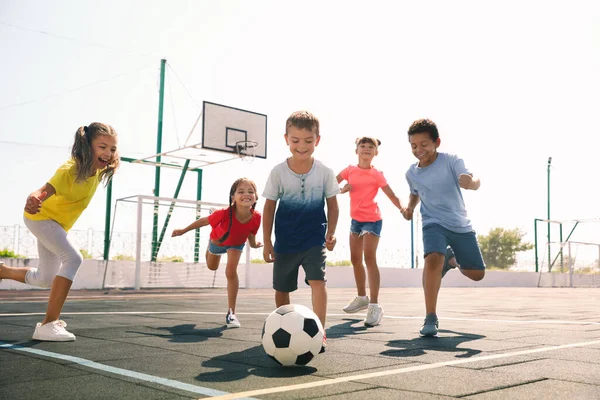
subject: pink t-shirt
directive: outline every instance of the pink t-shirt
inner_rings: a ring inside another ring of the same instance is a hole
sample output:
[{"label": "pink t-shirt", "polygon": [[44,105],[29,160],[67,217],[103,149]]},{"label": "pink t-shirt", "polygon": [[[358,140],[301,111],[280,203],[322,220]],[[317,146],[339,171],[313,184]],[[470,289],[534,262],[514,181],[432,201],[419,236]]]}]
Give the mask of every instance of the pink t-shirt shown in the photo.
[{"label": "pink t-shirt", "polygon": [[375,199],[379,189],[388,185],[388,184],[382,172],[373,167],[369,169],[363,169],[355,165],[351,165],[340,172],[340,176],[353,187],[349,193],[350,199],[350,215],[352,219],[361,222],[373,222],[381,220],[381,213]]}]

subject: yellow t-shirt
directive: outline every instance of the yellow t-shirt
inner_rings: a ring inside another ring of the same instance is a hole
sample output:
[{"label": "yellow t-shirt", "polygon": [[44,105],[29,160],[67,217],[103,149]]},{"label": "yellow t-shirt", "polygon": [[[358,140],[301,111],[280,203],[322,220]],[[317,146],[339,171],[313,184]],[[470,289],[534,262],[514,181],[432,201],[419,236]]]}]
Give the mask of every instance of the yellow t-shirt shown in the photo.
[{"label": "yellow t-shirt", "polygon": [[40,212],[36,214],[23,213],[25,217],[31,220],[53,220],[57,222],[67,231],[69,231],[90,202],[94,194],[99,183],[98,176],[101,170],[98,170],[95,176],[89,177],[84,183],[75,183],[76,171],[75,160],[71,159],[58,168],[54,176],[48,182],[55,188],[56,193],[43,202]]}]

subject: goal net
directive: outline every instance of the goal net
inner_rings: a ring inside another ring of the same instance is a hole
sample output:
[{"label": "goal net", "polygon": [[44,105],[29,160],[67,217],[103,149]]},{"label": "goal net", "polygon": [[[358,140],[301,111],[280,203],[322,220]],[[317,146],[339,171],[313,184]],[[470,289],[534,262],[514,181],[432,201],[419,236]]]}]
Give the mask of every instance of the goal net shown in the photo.
[{"label": "goal net", "polygon": [[[199,218],[208,216],[213,209],[227,208],[227,204],[190,200],[138,195],[118,199],[115,203],[110,235],[109,260],[105,261],[103,288],[193,288],[226,287],[225,266],[228,257],[223,254],[219,268],[214,272],[206,267],[205,256],[210,234],[210,225],[176,237],[171,237],[172,230],[184,228]],[[247,267],[250,261],[249,246],[246,246],[237,270],[241,288],[245,287]]]},{"label": "goal net", "polygon": [[600,287],[600,219],[586,219],[563,221],[540,220],[536,220],[536,233],[535,252],[537,269],[539,273],[538,282],[538,287]]}]

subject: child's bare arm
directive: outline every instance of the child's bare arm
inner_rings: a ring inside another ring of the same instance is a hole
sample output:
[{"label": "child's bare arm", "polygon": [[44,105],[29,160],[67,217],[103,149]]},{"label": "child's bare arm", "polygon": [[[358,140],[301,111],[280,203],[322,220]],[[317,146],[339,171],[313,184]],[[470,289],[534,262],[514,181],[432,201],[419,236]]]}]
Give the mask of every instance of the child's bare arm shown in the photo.
[{"label": "child's bare arm", "polygon": [[337,196],[333,196],[327,199],[327,224],[326,241],[326,245],[327,249],[331,251],[335,246],[336,242],[335,233],[339,216],[339,208],[337,200]]},{"label": "child's bare arm", "polygon": [[401,213],[404,213],[404,208],[400,200],[395,194],[389,185],[388,185],[384,187],[383,186],[382,190],[395,206],[399,209]]},{"label": "child's bare arm", "polygon": [[411,193],[409,197],[409,201],[407,206],[402,214],[406,220],[411,220],[414,212],[414,210],[418,204],[420,200],[419,196]]},{"label": "child's bare arm", "polygon": [[465,189],[474,190],[478,190],[481,184],[480,179],[476,177],[471,174],[461,174],[459,177],[459,184],[461,188]]},{"label": "child's bare arm", "polygon": [[171,236],[173,237],[180,236],[186,233],[191,230],[193,230],[209,225],[209,222],[208,217],[204,217],[195,221],[191,224],[185,228],[181,229],[174,229]]},{"label": "child's bare arm", "polygon": [[261,242],[257,242],[256,240],[256,236],[254,234],[250,233],[248,237],[248,241],[251,248],[259,248],[263,246]]},{"label": "child's bare arm", "polygon": [[27,213],[31,214],[35,214],[39,212],[41,208],[43,202],[56,193],[55,189],[50,183],[46,183],[39,189],[31,193],[28,197],[26,201],[26,205],[24,209]]},{"label": "child's bare arm", "polygon": [[263,253],[264,260],[269,263],[274,261],[274,251],[271,237],[272,233],[274,218],[275,211],[276,207],[276,201],[268,199],[266,199],[262,215],[263,231],[263,242],[264,246]]}]

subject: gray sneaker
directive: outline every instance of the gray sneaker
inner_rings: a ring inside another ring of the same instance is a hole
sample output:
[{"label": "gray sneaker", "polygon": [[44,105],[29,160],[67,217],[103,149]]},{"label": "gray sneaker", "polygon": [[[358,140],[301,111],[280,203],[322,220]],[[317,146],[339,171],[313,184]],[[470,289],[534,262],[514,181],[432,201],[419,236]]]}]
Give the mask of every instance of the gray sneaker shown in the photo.
[{"label": "gray sneaker", "polygon": [[378,304],[369,304],[368,306],[367,315],[364,321],[364,325],[368,327],[373,327],[380,324],[384,313],[382,307]]},{"label": "gray sneaker", "polygon": [[355,313],[359,311],[367,309],[367,308],[369,304],[369,300],[368,296],[364,298],[357,296],[347,305],[343,308],[343,311],[347,313]]},{"label": "gray sneaker", "polygon": [[442,271],[442,279],[450,269],[457,268],[449,263],[450,259],[454,258],[455,260],[455,255],[452,249],[448,246],[446,250],[445,258]]},{"label": "gray sneaker", "polygon": [[438,333],[439,322],[437,318],[436,314],[430,314],[426,316],[423,326],[420,331],[420,336],[425,337],[437,337]]}]

